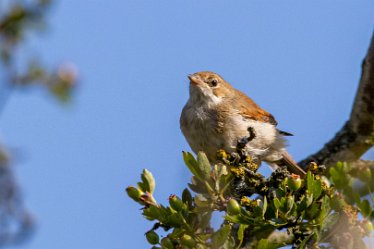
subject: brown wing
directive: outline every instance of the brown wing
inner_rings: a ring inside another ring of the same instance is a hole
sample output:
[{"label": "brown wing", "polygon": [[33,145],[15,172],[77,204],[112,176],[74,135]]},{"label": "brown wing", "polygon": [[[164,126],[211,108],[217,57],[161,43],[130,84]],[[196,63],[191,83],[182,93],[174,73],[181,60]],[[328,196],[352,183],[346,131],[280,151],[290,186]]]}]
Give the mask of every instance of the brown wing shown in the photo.
[{"label": "brown wing", "polygon": [[258,121],[270,123],[277,126],[277,122],[273,116],[269,113],[261,108],[251,99],[243,93],[238,90],[234,90],[236,91],[235,97],[232,100],[232,104],[244,117]]}]

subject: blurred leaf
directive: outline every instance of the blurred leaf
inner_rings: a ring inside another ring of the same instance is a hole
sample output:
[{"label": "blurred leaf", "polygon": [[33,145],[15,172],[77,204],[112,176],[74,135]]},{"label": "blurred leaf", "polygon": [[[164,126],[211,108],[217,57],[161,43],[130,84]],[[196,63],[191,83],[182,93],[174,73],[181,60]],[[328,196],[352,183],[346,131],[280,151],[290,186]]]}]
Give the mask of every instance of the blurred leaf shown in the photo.
[{"label": "blurred leaf", "polygon": [[268,206],[266,195],[264,198],[262,209],[262,217],[264,217],[267,210],[267,206]]},{"label": "blurred leaf", "polygon": [[284,213],[286,213],[288,210],[288,198],[284,197],[281,197],[280,202],[279,210],[283,212]]},{"label": "blurred leaf", "polygon": [[314,219],[316,216],[320,211],[320,205],[316,203],[312,203],[312,204],[306,211],[306,212],[309,217],[309,219]]},{"label": "blurred leaf", "polygon": [[240,241],[239,245],[241,245],[244,239],[244,234],[245,230],[248,226],[249,225],[245,225],[241,224],[240,226],[239,224],[238,234],[237,232],[239,243]]},{"label": "blurred leaf", "polygon": [[278,245],[274,243],[269,243],[267,239],[261,239],[258,243],[256,249],[274,249],[278,248]]},{"label": "blurred leaf", "polygon": [[221,228],[214,233],[213,234],[211,238],[212,242],[212,248],[218,248],[222,246],[228,238],[229,235],[231,230],[231,226],[227,224],[225,224],[221,226]]},{"label": "blurred leaf", "polygon": [[306,204],[308,208],[313,202],[313,194],[306,194]]},{"label": "blurred leaf", "polygon": [[322,186],[321,181],[318,180],[314,182],[313,193],[314,198],[317,199],[319,198],[322,192]]},{"label": "blurred leaf", "polygon": [[365,217],[369,217],[372,211],[372,209],[370,205],[370,202],[369,201],[365,199],[366,200],[364,200],[359,203],[357,203],[363,216]]},{"label": "blurred leaf", "polygon": [[294,206],[294,198],[293,196],[289,196],[288,198],[287,196],[287,214],[291,212],[291,211]]},{"label": "blurred leaf", "polygon": [[276,209],[279,210],[280,210],[281,206],[281,204],[278,198],[274,198],[273,201],[273,203]]},{"label": "blurred leaf", "polygon": [[330,211],[330,204],[329,199],[326,195],[322,200],[322,202],[320,206],[320,211],[317,219],[318,223],[322,223],[326,218],[326,217]]},{"label": "blurred leaf", "polygon": [[339,220],[339,214],[337,213],[331,213],[333,214],[329,214],[324,220],[322,220],[321,230],[328,230],[332,228],[335,223]]},{"label": "blurred leaf", "polygon": [[207,199],[202,195],[201,194],[197,194],[194,199],[195,201],[196,206],[199,207],[204,208],[208,208],[212,207],[212,202]]},{"label": "blurred leaf", "polygon": [[306,209],[307,207],[307,201],[305,195],[301,196],[301,197],[299,201],[299,204],[297,206],[297,211],[300,212]]},{"label": "blurred leaf", "polygon": [[50,86],[50,89],[51,93],[59,100],[62,102],[68,102],[70,99],[71,94],[70,93],[71,87],[70,89],[69,85],[64,82],[58,82]]},{"label": "blurred leaf", "polygon": [[230,199],[227,204],[226,209],[227,210],[227,214],[232,215],[238,215],[240,213],[241,209],[241,207],[238,202],[234,199]]},{"label": "blurred leaf", "polygon": [[311,172],[309,171],[308,170],[307,177],[307,189],[309,192],[309,193],[313,194],[314,197],[314,178]]},{"label": "blurred leaf", "polygon": [[199,214],[198,226],[203,229],[211,228],[210,227],[210,221],[212,216],[212,212],[210,211],[204,211],[206,212],[201,211]]}]

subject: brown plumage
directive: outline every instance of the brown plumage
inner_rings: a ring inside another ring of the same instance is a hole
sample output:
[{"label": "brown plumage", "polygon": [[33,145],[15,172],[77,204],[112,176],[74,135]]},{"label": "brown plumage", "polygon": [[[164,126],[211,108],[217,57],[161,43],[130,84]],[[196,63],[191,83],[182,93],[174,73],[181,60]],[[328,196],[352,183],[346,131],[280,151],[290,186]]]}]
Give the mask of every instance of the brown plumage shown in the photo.
[{"label": "brown plumage", "polygon": [[220,76],[212,72],[200,72],[189,76],[190,82],[190,98],[183,109],[180,120],[181,129],[189,144],[194,152],[204,151],[213,163],[216,159],[216,152],[220,149],[224,149],[229,152],[233,152],[239,139],[248,136],[248,128],[251,127],[254,131],[256,135],[254,139],[247,144],[246,149],[251,155],[261,161],[267,162],[270,166],[275,167],[278,165],[286,165],[291,172],[303,176],[305,173],[288,154],[285,148],[285,141],[283,135],[293,135],[287,132],[279,131],[276,127],[277,123],[274,117],[269,113],[261,108],[251,99],[241,92],[235,89]]},{"label": "brown plumage", "polygon": [[240,91],[235,89],[234,88],[235,94],[235,95],[239,97],[233,99],[231,103],[235,109],[236,107],[239,111],[240,109],[240,114],[244,117],[258,121],[269,123],[277,126],[277,122],[273,116],[269,113],[261,108],[250,98]]}]

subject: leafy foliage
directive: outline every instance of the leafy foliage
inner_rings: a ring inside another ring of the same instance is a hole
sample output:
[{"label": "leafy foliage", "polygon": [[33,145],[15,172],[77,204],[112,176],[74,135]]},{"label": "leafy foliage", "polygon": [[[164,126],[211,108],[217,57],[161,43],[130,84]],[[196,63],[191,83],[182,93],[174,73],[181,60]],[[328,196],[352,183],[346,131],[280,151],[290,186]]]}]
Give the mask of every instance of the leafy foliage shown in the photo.
[{"label": "leafy foliage", "polygon": [[[156,222],[153,228],[146,233],[147,240],[155,248],[220,248],[224,249],[235,248],[277,248],[288,246],[295,248],[365,248],[363,238],[370,235],[372,230],[373,209],[370,201],[362,198],[353,192],[347,169],[349,165],[345,163],[340,163],[330,170],[331,182],[323,174],[325,169],[313,163],[309,165],[306,178],[302,179],[297,175],[291,174],[284,168],[279,168],[267,178],[257,172],[258,166],[247,156],[238,149],[237,153],[229,154],[222,150],[218,152],[219,163],[211,166],[204,153],[199,152],[196,159],[191,153],[183,152],[184,161],[193,175],[191,181],[188,185],[194,194],[186,188],[183,192],[181,198],[175,195],[169,196],[169,207],[157,203],[152,194],[155,184],[152,176],[146,169],[141,176],[142,182],[138,183],[138,188],[128,186],[127,191],[129,196],[143,206],[143,214],[146,219]],[[214,230],[210,224],[211,216],[214,211],[222,212],[223,220],[219,229]],[[160,240],[160,236],[157,232],[161,227],[169,234]],[[365,174],[365,181],[371,181],[371,175]]]},{"label": "leafy foliage", "polygon": [[[59,66],[56,70],[49,70],[36,56],[26,59],[22,58],[21,63],[17,52],[21,46],[25,45],[25,40],[32,30],[40,31],[45,25],[45,16],[50,7],[52,1],[49,0],[21,1],[16,0],[5,6],[0,6],[0,70],[4,72],[5,77],[9,84],[8,87],[19,86],[40,86],[45,89],[57,99],[62,102],[67,102],[71,97],[77,79],[77,73],[75,69],[72,65],[67,64]],[[20,63],[24,69],[20,70]],[[1,8],[4,7],[5,11]]]}]

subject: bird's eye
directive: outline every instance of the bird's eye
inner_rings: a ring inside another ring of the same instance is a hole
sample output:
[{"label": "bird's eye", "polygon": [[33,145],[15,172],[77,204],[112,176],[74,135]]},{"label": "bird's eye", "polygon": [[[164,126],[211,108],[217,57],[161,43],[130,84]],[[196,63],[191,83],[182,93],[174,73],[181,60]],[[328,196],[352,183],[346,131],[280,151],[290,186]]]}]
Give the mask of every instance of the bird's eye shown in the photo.
[{"label": "bird's eye", "polygon": [[218,80],[216,79],[212,79],[211,81],[211,85],[212,87],[216,87],[218,84]]}]

